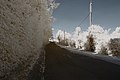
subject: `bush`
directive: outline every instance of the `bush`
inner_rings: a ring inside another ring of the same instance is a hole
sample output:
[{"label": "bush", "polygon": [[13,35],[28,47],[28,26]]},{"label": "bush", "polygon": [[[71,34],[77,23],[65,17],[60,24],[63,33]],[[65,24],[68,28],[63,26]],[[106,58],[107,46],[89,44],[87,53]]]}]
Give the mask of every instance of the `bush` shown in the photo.
[{"label": "bush", "polygon": [[120,38],[113,38],[115,39],[110,39],[110,40],[108,44],[109,50],[111,55],[112,54],[114,56],[120,56]]},{"label": "bush", "polygon": [[95,42],[94,38],[92,34],[89,34],[87,37],[87,41],[84,46],[85,48],[85,50],[94,52],[95,50]]}]

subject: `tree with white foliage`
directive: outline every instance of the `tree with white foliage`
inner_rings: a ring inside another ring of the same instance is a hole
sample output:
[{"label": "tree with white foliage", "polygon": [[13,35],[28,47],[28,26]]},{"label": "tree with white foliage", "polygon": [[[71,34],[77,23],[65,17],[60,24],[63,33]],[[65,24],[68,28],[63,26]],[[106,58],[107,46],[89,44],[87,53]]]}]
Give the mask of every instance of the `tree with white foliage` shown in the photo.
[{"label": "tree with white foliage", "polygon": [[117,27],[115,30],[115,32],[114,30],[110,36],[111,39],[110,39],[108,44],[109,54],[112,54],[114,56],[120,56],[120,27]]},{"label": "tree with white foliage", "polygon": [[92,34],[89,34],[87,37],[87,41],[84,46],[85,46],[85,50],[94,52],[95,50],[95,40]]},{"label": "tree with white foliage", "polygon": [[118,27],[115,29],[116,30],[112,32],[111,37],[112,38],[120,38],[120,27]]},{"label": "tree with white foliage", "polygon": [[59,7],[58,6],[60,5],[60,3],[56,3],[55,0],[47,0],[48,4],[48,10],[50,11],[51,15],[55,9]]},{"label": "tree with white foliage", "polygon": [[120,56],[120,38],[113,38],[115,39],[110,39],[110,40],[108,44],[110,53],[108,54],[112,54],[114,56]]},{"label": "tree with white foliage", "polygon": [[[107,29],[102,29],[104,28],[98,25],[93,25],[89,27],[88,27],[87,31],[82,31],[80,27],[76,27],[74,32],[72,36],[73,37],[67,38],[70,40],[68,40],[70,44],[71,47],[75,48],[79,48],[83,50],[93,51],[99,54],[108,55],[114,55],[116,56],[120,54],[120,47],[119,49],[120,43],[120,27],[117,27],[110,35],[110,30],[112,29],[105,30]],[[61,34],[59,34],[59,41],[62,42],[61,40],[64,40],[64,31],[63,31],[59,33],[62,33]],[[60,35],[62,34],[62,36],[60,36]]]},{"label": "tree with white foliage", "polygon": [[59,30],[56,35],[56,37],[58,40],[60,44],[68,46],[70,45],[70,41],[71,37],[70,33],[64,32],[66,31]]},{"label": "tree with white foliage", "polygon": [[81,48],[81,42],[82,42],[80,38],[82,31],[80,27],[76,27],[74,32],[72,40],[75,42],[75,47],[77,48]]}]

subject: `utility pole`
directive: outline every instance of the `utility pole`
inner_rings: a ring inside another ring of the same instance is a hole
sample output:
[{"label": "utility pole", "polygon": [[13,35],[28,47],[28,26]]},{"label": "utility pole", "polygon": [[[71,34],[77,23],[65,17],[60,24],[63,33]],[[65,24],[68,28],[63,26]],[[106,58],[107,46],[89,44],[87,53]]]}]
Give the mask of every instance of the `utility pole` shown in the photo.
[{"label": "utility pole", "polygon": [[64,43],[66,43],[65,36],[65,29],[64,32]]},{"label": "utility pole", "polygon": [[90,21],[89,26],[93,25],[92,24],[92,0],[90,0]]},{"label": "utility pole", "polygon": [[53,34],[54,28],[52,28],[52,31],[51,40],[54,40]]}]

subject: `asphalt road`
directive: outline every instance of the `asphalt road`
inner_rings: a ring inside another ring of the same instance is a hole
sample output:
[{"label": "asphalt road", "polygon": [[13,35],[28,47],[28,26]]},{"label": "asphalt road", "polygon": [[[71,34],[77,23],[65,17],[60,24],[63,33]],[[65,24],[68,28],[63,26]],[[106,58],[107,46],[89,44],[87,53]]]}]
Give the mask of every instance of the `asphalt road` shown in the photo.
[{"label": "asphalt road", "polygon": [[102,60],[96,59],[93,58],[88,56],[77,54],[75,54],[63,48],[61,48],[54,43],[51,43],[47,45],[45,49],[46,53],[46,60],[45,58],[46,64],[45,62],[46,67],[44,75],[45,79],[43,80],[120,80],[120,66],[116,65],[112,63],[107,62]]}]

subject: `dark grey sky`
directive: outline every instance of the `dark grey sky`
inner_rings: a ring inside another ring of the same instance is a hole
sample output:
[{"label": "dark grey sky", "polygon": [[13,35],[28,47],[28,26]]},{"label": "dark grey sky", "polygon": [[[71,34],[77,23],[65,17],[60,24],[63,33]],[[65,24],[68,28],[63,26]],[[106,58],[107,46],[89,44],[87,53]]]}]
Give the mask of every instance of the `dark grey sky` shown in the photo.
[{"label": "dark grey sky", "polygon": [[[88,15],[89,11],[89,0],[57,0],[55,1],[61,4],[54,12],[53,15],[56,19],[56,20],[53,24],[53,28],[55,28],[55,32],[54,32],[55,34],[57,30],[62,29],[60,30],[65,30],[70,33],[74,31],[75,27],[77,27],[84,18],[85,17]],[[100,25],[106,29],[111,28],[112,28],[113,31],[115,28],[120,26],[120,0],[93,0],[93,24]],[[88,28],[89,24],[89,19],[87,19],[81,26],[82,29],[85,30]]]}]

